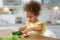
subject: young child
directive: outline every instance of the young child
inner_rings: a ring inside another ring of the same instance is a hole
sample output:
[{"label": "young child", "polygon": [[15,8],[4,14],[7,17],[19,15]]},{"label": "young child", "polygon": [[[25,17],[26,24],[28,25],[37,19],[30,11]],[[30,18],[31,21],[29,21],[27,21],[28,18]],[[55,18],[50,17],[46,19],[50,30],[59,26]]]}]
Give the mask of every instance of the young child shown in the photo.
[{"label": "young child", "polygon": [[24,9],[24,11],[27,13],[25,13],[27,20],[25,26],[21,27],[19,27],[19,30],[21,30],[25,33],[34,34],[38,34],[43,35],[44,31],[45,33],[46,28],[43,22],[40,21],[36,18],[38,17],[40,13],[39,12],[41,11],[41,7],[40,3],[39,3],[35,1],[30,1],[29,3],[25,4]]}]

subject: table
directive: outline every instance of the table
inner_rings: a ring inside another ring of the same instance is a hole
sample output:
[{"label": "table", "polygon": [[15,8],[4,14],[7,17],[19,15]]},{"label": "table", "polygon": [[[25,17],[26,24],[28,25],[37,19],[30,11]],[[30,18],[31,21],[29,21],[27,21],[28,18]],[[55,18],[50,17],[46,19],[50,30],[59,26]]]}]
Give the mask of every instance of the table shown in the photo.
[{"label": "table", "polygon": [[[31,35],[27,37],[26,36],[25,40],[60,40],[60,39],[53,38],[41,36],[42,35]],[[9,30],[0,30],[0,37],[5,37],[10,35],[14,30],[11,30],[7,29]]]}]

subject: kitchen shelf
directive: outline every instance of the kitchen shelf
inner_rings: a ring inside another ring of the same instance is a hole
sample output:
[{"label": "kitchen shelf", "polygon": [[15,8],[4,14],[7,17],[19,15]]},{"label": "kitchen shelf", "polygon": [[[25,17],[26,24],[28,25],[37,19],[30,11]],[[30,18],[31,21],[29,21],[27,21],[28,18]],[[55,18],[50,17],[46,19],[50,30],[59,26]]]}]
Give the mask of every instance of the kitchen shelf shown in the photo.
[{"label": "kitchen shelf", "polygon": [[3,4],[3,7],[21,7],[24,5],[14,6],[9,6],[5,5],[5,6]]},{"label": "kitchen shelf", "polygon": [[43,0],[43,3],[42,4],[49,7],[50,6],[60,6],[60,0]]}]

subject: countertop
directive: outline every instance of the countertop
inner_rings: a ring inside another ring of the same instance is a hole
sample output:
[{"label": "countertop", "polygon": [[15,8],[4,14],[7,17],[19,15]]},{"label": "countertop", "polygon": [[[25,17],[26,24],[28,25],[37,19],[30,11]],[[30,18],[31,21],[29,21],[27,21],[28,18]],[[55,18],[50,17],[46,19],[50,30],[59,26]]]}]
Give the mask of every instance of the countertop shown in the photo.
[{"label": "countertop", "polygon": [[[60,39],[53,38],[41,36],[42,35],[31,35],[27,37],[26,36],[25,40],[60,40]],[[14,30],[0,30],[0,37],[5,37],[10,35]]]},{"label": "countertop", "polygon": [[[22,25],[20,26],[24,25],[24,23],[22,24],[0,24],[0,26],[14,26],[19,25],[17,26]],[[60,24],[44,24],[47,25],[60,25]]]}]

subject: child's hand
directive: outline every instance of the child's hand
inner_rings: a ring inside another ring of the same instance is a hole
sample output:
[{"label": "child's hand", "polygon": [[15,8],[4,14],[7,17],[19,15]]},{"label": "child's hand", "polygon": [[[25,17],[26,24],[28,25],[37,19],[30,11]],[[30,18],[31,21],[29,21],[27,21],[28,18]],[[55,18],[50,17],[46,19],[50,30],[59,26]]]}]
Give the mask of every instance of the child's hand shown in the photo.
[{"label": "child's hand", "polygon": [[23,31],[23,32],[27,33],[33,29],[30,28],[28,28]]},{"label": "child's hand", "polygon": [[24,26],[22,26],[17,29],[19,30],[23,30],[21,31],[25,30],[26,27]]},{"label": "child's hand", "polygon": [[28,32],[31,31],[31,28],[28,28],[24,30],[23,33],[24,36],[28,36],[29,35]]}]

